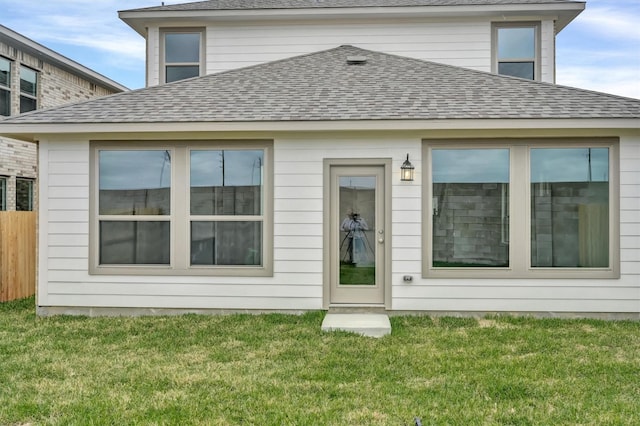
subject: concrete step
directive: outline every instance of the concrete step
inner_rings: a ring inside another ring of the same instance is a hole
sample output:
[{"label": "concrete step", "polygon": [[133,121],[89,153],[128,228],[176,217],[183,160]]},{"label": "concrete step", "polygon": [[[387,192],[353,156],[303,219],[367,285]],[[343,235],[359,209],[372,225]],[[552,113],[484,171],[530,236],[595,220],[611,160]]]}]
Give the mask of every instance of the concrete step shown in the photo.
[{"label": "concrete step", "polygon": [[330,331],[339,330],[351,332],[363,335],[369,337],[374,337],[378,338],[391,333],[391,326],[388,316],[384,314],[362,313],[327,313],[324,319],[321,327],[322,331]]}]

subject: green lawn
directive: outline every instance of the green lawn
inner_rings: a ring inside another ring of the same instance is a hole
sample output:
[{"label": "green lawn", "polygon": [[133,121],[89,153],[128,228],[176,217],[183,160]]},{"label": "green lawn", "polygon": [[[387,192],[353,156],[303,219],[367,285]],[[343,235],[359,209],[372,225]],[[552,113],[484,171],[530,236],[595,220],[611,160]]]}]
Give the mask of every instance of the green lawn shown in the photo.
[{"label": "green lawn", "polygon": [[392,317],[393,334],[377,340],[339,332],[322,334],[320,326],[324,313],[316,312],[300,316],[278,315],[181,316],[177,317],[109,318],[64,317],[35,318],[32,299],[0,304],[0,424],[123,425],[131,424],[280,425],[412,425],[415,415],[428,425],[640,425],[640,322],[608,322],[592,320],[541,320],[491,316],[482,320],[450,318]]}]

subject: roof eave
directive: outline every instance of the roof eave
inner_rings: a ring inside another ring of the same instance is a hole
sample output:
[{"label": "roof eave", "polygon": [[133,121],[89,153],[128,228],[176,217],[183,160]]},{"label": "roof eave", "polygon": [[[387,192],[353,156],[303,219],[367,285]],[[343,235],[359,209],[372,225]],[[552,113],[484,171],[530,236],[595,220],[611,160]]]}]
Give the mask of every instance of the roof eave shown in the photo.
[{"label": "roof eave", "polygon": [[133,137],[144,134],[182,133],[192,135],[197,133],[206,134],[225,132],[258,132],[262,133],[319,132],[415,131],[449,131],[453,132],[476,131],[576,131],[585,131],[590,134],[595,130],[602,130],[615,133],[622,132],[640,136],[639,118],[581,118],[559,119],[497,119],[445,119],[423,120],[351,120],[329,121],[277,121],[243,122],[174,122],[152,123],[32,123],[23,124],[0,123],[0,135],[7,137],[28,141],[34,141],[59,135],[101,135],[101,137],[113,137],[124,134]]},{"label": "roof eave", "polygon": [[284,9],[209,10],[167,11],[122,10],[118,12],[119,18],[141,35],[146,38],[146,28],[151,25],[173,25],[178,22],[181,27],[190,21],[201,23],[205,22],[228,21],[274,21],[291,19],[310,20],[368,18],[416,18],[435,19],[459,17],[464,18],[484,16],[499,16],[505,19],[512,17],[532,16],[547,17],[556,21],[556,33],[558,33],[584,10],[585,2],[575,3],[541,4],[483,5],[448,6],[375,7],[316,8]]}]

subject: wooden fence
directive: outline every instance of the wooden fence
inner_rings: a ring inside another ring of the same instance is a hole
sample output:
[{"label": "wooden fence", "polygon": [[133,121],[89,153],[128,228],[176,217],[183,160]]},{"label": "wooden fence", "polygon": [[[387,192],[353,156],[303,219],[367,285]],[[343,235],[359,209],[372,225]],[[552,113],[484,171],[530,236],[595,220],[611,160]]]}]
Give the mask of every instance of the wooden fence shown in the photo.
[{"label": "wooden fence", "polygon": [[24,212],[6,211],[0,213],[0,302],[29,297],[35,293],[36,264],[36,212]]}]

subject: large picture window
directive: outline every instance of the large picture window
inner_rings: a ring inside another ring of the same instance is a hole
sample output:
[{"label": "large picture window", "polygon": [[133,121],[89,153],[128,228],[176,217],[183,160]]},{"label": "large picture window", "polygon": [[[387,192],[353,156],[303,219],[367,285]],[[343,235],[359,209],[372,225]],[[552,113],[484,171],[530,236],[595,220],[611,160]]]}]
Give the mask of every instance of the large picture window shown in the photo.
[{"label": "large picture window", "polygon": [[506,233],[508,229],[509,175],[509,149],[432,149],[432,194],[433,218],[432,222],[433,248],[432,267],[509,267],[509,253]]},{"label": "large picture window", "polygon": [[91,208],[93,220],[92,233],[92,272],[113,274],[138,273],[154,273],[212,275],[270,275],[272,271],[270,245],[272,240],[271,205],[271,144],[245,141],[242,146],[198,142],[148,143],[92,143],[94,191]]},{"label": "large picture window", "polygon": [[617,165],[617,141],[596,138],[587,140],[562,140],[500,141],[494,145],[474,143],[470,141],[425,142],[424,159],[426,166],[424,207],[426,213],[424,231],[425,258],[423,264],[423,275],[431,277],[570,277],[611,278],[619,275],[618,258],[617,181],[612,171]]},{"label": "large picture window", "polygon": [[98,183],[99,261],[100,265],[111,264],[122,264],[126,265],[141,264],[157,264],[168,265],[170,261],[171,163],[171,150],[150,149],[148,150],[102,150],[98,152],[98,166],[99,170]]},{"label": "large picture window", "polygon": [[260,265],[262,256],[262,182],[264,155],[263,150],[190,150],[190,185],[191,265]]},{"label": "large picture window", "polygon": [[584,268],[609,266],[609,148],[535,148],[530,151],[531,183],[531,267],[573,267]]}]

